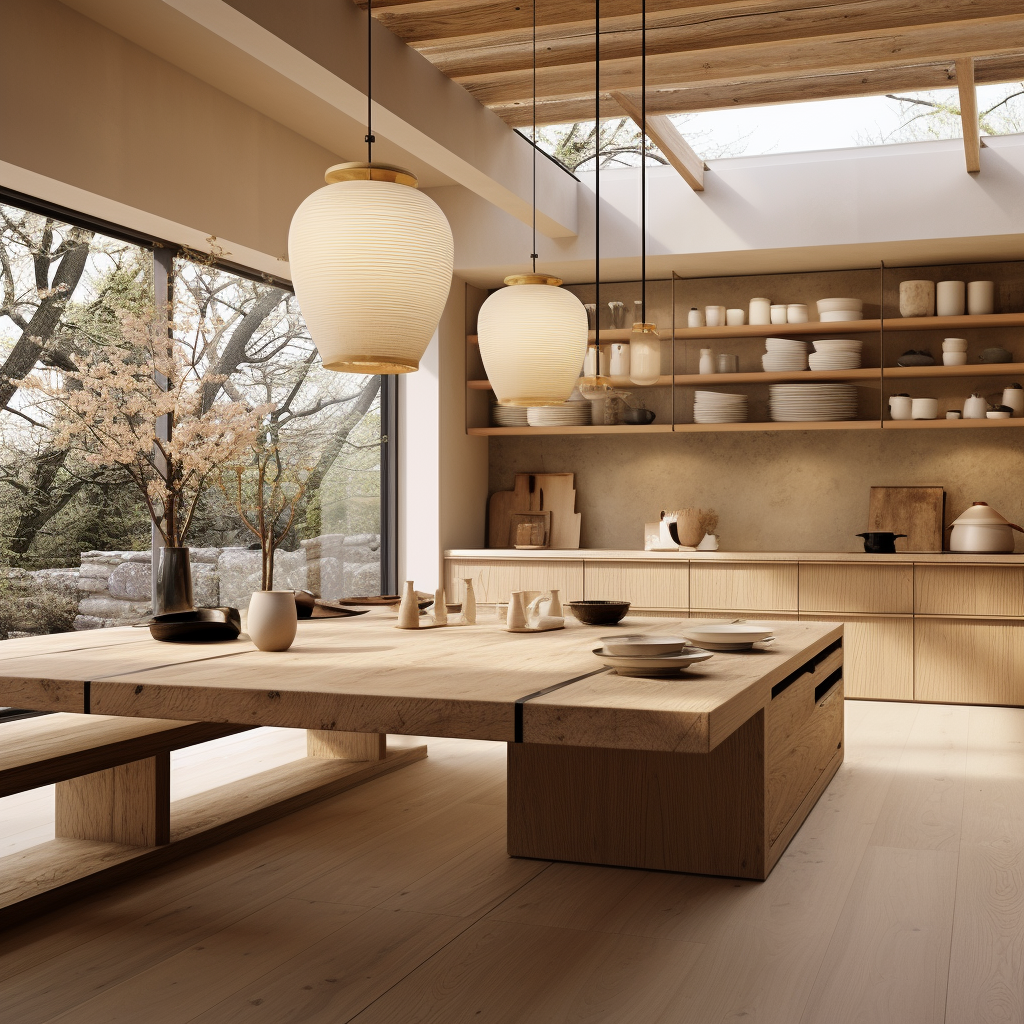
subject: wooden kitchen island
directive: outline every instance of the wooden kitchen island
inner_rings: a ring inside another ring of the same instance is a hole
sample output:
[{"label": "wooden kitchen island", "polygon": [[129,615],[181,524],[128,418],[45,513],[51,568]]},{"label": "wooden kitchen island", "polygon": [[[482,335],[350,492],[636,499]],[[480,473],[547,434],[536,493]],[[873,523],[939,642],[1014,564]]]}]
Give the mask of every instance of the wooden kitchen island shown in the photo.
[{"label": "wooden kitchen island", "polygon": [[[385,734],[494,740],[508,742],[508,851],[515,856],[764,879],[843,761],[843,624],[815,622],[772,622],[776,643],[741,655],[721,653],[675,680],[622,677],[603,669],[592,653],[598,637],[614,630],[676,633],[687,624],[673,619],[627,619],[618,627],[586,627],[569,618],[565,630],[536,634],[511,634],[496,624],[400,632],[387,612],[373,612],[358,618],[301,622],[296,642],[287,653],[260,653],[245,639],[212,645],[157,643],[146,630],[125,628],[5,641],[0,662],[0,704],[34,710],[122,718],[308,729],[315,800],[425,755],[425,748],[385,748]],[[74,848],[75,869],[39,871],[21,854],[17,865],[0,860],[0,907],[23,898],[42,908],[42,894],[102,874],[110,881],[124,877],[131,864],[157,863],[209,843],[268,820],[237,794],[230,800],[211,798],[223,819],[191,809],[188,823],[171,804],[169,837],[147,849],[108,843]],[[295,771],[282,801],[286,809],[303,805]],[[102,848],[93,868],[82,867],[84,851]],[[12,883],[19,870],[34,872],[31,886]],[[87,802],[77,809],[77,821],[95,812]],[[55,846],[48,853],[55,864],[62,856]]]}]

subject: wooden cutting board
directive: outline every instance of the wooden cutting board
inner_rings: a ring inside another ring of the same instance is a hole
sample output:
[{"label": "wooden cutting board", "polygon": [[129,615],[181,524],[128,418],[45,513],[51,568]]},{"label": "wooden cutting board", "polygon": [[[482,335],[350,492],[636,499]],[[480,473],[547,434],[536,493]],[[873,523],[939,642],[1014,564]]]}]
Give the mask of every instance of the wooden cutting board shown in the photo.
[{"label": "wooden cutting board", "polygon": [[907,534],[906,539],[897,539],[895,543],[897,551],[927,552],[943,550],[944,519],[944,489],[939,486],[913,486],[909,487],[870,487],[868,531],[886,531]]},{"label": "wooden cutting board", "polygon": [[516,474],[514,491],[493,492],[490,498],[488,516],[488,548],[509,548],[512,544],[509,531],[511,514],[515,512],[551,511],[550,548],[578,549],[580,544],[581,514],[575,511],[574,473]]}]

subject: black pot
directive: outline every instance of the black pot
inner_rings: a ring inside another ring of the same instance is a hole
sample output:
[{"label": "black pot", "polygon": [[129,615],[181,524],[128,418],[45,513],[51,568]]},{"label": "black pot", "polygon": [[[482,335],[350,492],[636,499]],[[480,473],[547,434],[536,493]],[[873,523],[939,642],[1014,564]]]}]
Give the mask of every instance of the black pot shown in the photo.
[{"label": "black pot", "polygon": [[869,532],[857,534],[864,539],[864,549],[866,553],[895,553],[895,539],[908,536],[890,532]]}]

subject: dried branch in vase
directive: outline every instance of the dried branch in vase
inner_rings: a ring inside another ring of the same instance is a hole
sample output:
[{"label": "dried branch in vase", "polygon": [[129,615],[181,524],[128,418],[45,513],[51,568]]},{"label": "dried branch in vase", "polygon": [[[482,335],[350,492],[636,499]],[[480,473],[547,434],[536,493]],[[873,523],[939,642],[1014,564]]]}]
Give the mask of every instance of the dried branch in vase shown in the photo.
[{"label": "dried branch in vase", "polygon": [[715,535],[719,522],[719,517],[718,512],[712,509],[700,509],[699,512],[701,527],[705,534],[710,535]]}]

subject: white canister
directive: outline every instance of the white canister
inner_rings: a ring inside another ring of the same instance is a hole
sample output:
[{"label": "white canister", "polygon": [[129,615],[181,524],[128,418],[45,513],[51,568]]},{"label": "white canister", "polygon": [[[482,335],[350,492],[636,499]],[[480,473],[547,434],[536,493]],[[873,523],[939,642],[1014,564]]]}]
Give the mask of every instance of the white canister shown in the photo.
[{"label": "white canister", "polygon": [[610,355],[609,346],[604,345],[600,346],[599,360],[595,355],[597,346],[590,345],[587,349],[583,366],[583,375],[589,377],[598,376],[598,364],[600,376],[608,376],[610,372]]},{"label": "white canister", "polygon": [[625,342],[615,342],[610,345],[609,374],[614,377],[628,377],[630,373],[630,344]]},{"label": "white canister", "polygon": [[771,323],[770,314],[771,303],[769,298],[763,297],[755,297],[750,300],[749,307],[749,325],[768,325]]},{"label": "white canister", "polygon": [[973,393],[965,402],[963,412],[963,419],[985,419],[989,408],[989,406],[985,398],[979,394]]},{"label": "white canister", "polygon": [[700,349],[699,374],[712,374],[716,372],[716,362],[710,348]]},{"label": "white canister", "polygon": [[965,311],[965,304],[966,286],[964,281],[947,280],[938,282],[936,286],[936,315],[941,316],[956,316],[963,315]]},{"label": "white canister", "polygon": [[994,312],[994,294],[995,290],[993,281],[972,281],[967,283],[967,312],[971,315],[977,315],[990,314]]},{"label": "white canister", "polygon": [[808,308],[806,304],[794,303],[790,303],[787,307],[787,323],[808,323]]},{"label": "white canister", "polygon": [[938,411],[938,400],[931,398],[914,398],[912,401],[912,418],[918,420],[928,420],[936,418]]},{"label": "white canister", "polygon": [[942,355],[943,359],[943,364],[948,366],[961,365],[966,365],[967,361],[967,353],[955,351],[943,351]]},{"label": "white canister", "polygon": [[1013,384],[1006,387],[1003,392],[1002,399],[1002,404],[1012,409],[1014,418],[1019,418],[1024,416],[1024,389],[1018,384]]},{"label": "white canister", "polygon": [[943,352],[957,352],[966,353],[968,345],[967,339],[949,337],[943,340],[942,347]]},{"label": "white canister", "polygon": [[725,325],[726,307],[718,305],[714,306],[708,304],[705,308],[706,327],[717,327]]},{"label": "white canister", "polygon": [[703,313],[696,307],[692,307],[689,311],[687,317],[687,327],[692,329],[697,328],[705,327],[705,319]]},{"label": "white canister", "polygon": [[783,304],[773,304],[770,308],[770,320],[772,324],[785,324],[787,321],[787,305]]},{"label": "white canister", "polygon": [[889,398],[890,415],[893,420],[910,420],[912,417],[913,401],[909,395],[894,395]]},{"label": "white canister", "polygon": [[283,651],[288,649],[294,640],[297,629],[297,613],[294,591],[260,591],[252,593],[248,609],[246,630],[250,638],[260,651]]},{"label": "white canister", "polygon": [[741,326],[745,325],[745,311],[740,308],[729,308],[726,312],[726,326]]}]

